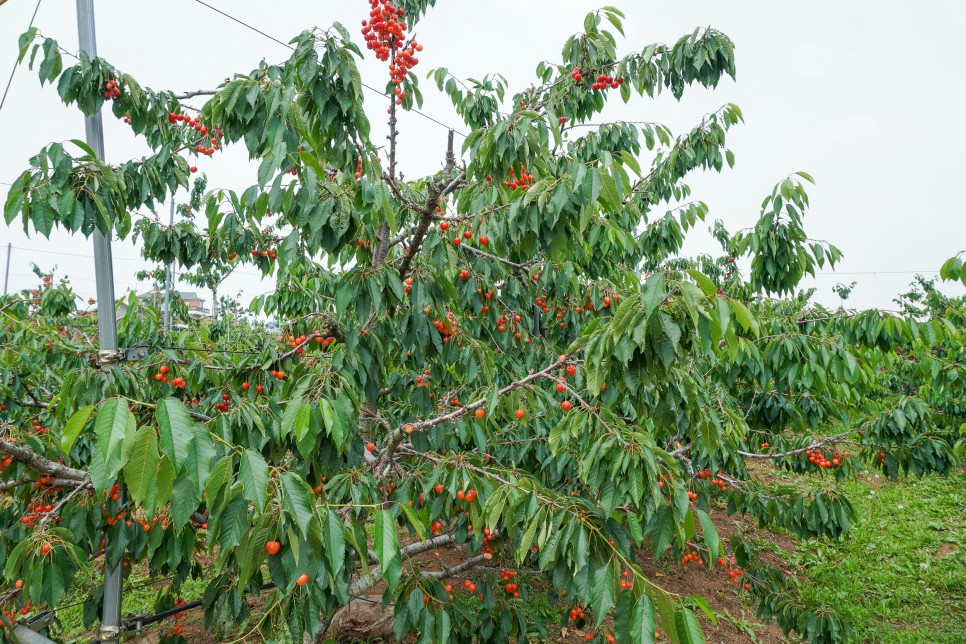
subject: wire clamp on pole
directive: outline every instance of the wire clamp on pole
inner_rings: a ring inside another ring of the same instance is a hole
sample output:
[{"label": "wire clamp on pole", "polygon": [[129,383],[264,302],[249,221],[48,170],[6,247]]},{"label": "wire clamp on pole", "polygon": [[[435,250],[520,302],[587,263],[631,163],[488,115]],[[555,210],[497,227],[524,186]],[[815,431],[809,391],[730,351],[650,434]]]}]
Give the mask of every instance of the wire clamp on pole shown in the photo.
[{"label": "wire clamp on pole", "polygon": [[110,366],[119,364],[123,362],[132,362],[144,360],[147,356],[148,351],[146,347],[140,346],[116,351],[109,349],[103,349],[98,351],[97,358],[97,364],[100,366]]}]

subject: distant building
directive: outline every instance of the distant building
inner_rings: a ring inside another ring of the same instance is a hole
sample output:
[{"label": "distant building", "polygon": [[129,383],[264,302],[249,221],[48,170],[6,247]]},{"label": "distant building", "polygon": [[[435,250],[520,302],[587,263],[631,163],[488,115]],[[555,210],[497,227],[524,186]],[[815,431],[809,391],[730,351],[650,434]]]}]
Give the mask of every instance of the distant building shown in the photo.
[{"label": "distant building", "polygon": [[[187,291],[177,291],[188,310],[188,314],[192,319],[199,320],[211,316],[211,310],[205,306],[205,300],[196,293]],[[164,291],[149,291],[149,292],[137,295],[138,299],[145,303],[163,310],[164,304]],[[127,309],[127,302],[122,298],[117,303],[117,311],[116,315],[118,319],[122,318],[126,313]]]},{"label": "distant building", "polygon": [[179,295],[187,307],[189,316],[195,319],[200,319],[211,315],[211,310],[205,307],[205,300],[199,296],[195,292],[179,291]]}]

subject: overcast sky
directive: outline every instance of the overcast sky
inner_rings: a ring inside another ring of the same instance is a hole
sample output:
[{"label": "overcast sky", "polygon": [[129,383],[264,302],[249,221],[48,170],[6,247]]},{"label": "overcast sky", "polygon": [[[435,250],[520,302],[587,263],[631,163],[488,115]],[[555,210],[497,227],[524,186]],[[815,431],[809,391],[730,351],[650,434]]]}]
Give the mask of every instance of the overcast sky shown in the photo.
[{"label": "overcast sky", "polygon": [[[698,26],[715,26],[736,43],[737,81],[724,80],[714,92],[692,86],[679,103],[668,94],[656,100],[613,101],[605,117],[663,122],[678,134],[695,126],[703,115],[730,101],[742,107],[746,122],[729,134],[737,167],[719,174],[692,175],[693,196],[710,204],[710,221],[720,217],[732,231],[754,224],[763,196],[791,171],[805,170],[816,178],[805,223],[810,237],[835,243],[846,255],[835,274],[825,270],[813,281],[819,302],[839,304],[831,289],[837,282],[859,282],[849,306],[892,308],[892,298],[912,281],[915,271],[934,276],[943,261],[966,246],[966,220],[954,190],[964,182],[966,136],[961,117],[966,94],[960,44],[966,32],[966,3],[950,0],[822,0],[786,2],[772,0],[657,2],[606,0],[627,13],[622,53],[639,50],[653,42],[671,42]],[[275,63],[287,57],[287,49],[192,0],[153,3],[95,0],[98,53],[152,89],[191,90],[212,87],[235,72],[248,73],[262,58]],[[514,91],[531,83],[539,60],[559,61],[561,44],[601,2],[582,0],[494,0],[484,3],[441,0],[416,29],[424,48],[416,71],[422,79],[428,70],[444,65],[460,78],[503,72]],[[0,118],[0,200],[5,200],[9,182],[27,167],[27,160],[48,142],[84,137],[81,113],[62,106],[54,88],[41,88],[35,73],[19,68]],[[49,240],[0,225],[0,270],[11,242],[10,290],[34,286],[30,263],[66,274],[83,296],[94,295],[91,241],[55,232]],[[250,0],[209,0],[215,6],[286,42],[303,29],[342,21],[355,35],[370,6],[365,0],[265,2]],[[437,169],[444,151],[446,130],[416,114],[402,115],[400,142],[401,169],[409,177]],[[4,84],[17,54],[17,37],[27,28],[35,0],[10,0],[0,7],[0,83]],[[196,164],[210,176],[209,186],[243,189],[254,182],[255,173],[241,145]],[[74,1],[43,0],[35,25],[73,52],[77,45]],[[146,153],[127,127],[108,114],[105,120],[107,160],[117,163]],[[147,266],[130,240],[114,244],[117,297],[138,286],[133,274]],[[273,287],[248,266],[230,278],[221,292],[247,300]],[[424,112],[460,130],[460,122],[448,100],[423,80]],[[366,100],[377,142],[384,134],[385,101],[367,92]],[[387,79],[386,65],[370,59],[361,63],[365,82],[381,88]],[[714,249],[706,234],[688,242],[687,253]],[[962,285],[942,287],[949,293],[963,294]]]}]

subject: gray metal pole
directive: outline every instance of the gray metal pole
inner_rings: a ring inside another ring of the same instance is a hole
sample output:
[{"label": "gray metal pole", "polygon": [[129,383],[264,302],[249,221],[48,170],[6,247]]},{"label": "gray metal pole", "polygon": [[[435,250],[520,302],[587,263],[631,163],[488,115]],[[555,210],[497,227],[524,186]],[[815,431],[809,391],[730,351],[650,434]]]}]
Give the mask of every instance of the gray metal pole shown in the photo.
[{"label": "gray metal pole", "polygon": [[8,249],[6,263],[5,275],[4,284],[3,295],[6,296],[8,292],[8,288],[10,268],[10,263],[12,247],[12,243],[8,243]]},{"label": "gray metal pole", "polygon": [[[96,289],[98,305],[99,350],[116,353],[118,348],[115,299],[110,231],[105,235],[95,228],[93,235]],[[116,641],[120,634],[123,561],[115,567],[105,566],[102,620],[97,639],[102,642]],[[80,49],[92,57],[97,57],[93,0],[76,0],[78,31]],[[100,112],[85,119],[86,141],[99,159],[104,159],[103,127]]]},{"label": "gray metal pole", "polygon": [[[166,265],[166,273],[164,314],[164,330],[169,333],[171,326],[170,302],[172,283],[172,264]],[[173,226],[175,210],[175,203],[172,198],[170,210],[169,224]]]}]

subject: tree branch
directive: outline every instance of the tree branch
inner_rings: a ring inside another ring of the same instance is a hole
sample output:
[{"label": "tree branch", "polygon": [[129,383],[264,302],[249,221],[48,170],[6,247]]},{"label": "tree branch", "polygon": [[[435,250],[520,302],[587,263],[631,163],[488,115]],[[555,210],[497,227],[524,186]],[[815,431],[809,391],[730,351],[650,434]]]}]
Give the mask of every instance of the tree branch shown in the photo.
[{"label": "tree branch", "polygon": [[42,457],[29,449],[0,439],[0,451],[6,452],[15,460],[25,465],[32,470],[54,475],[60,478],[76,481],[86,482],[89,480],[86,472],[63,465]]},{"label": "tree branch", "polygon": [[[383,452],[379,464],[375,471],[380,472],[384,470],[384,465],[391,459],[406,435],[447,422],[455,420],[470,412],[482,407],[487,403],[488,397],[483,397],[449,413],[415,423],[407,423],[394,430],[389,444]],[[555,362],[539,371],[531,373],[527,376],[506,386],[498,391],[498,395],[502,396],[533,381],[546,376],[566,363],[568,356],[560,355]]]},{"label": "tree branch", "polygon": [[741,451],[737,451],[738,454],[746,458],[759,459],[779,459],[807,452],[837,441],[854,433],[857,430],[852,430],[833,436],[825,438],[815,442],[808,446],[786,452],[776,453],[761,454]]},{"label": "tree branch", "polygon": [[420,248],[432,221],[435,209],[441,199],[457,188],[465,179],[465,170],[451,180],[447,180],[455,168],[454,132],[451,128],[448,135],[446,163],[441,180],[433,182],[427,191],[427,198],[425,204],[416,210],[422,215],[413,233],[413,241],[408,247],[402,261],[399,271],[400,278],[404,280],[408,273],[412,262]]},{"label": "tree branch", "polygon": [[183,93],[175,96],[175,98],[179,100],[183,100],[191,98],[198,96],[208,96],[216,94],[217,90],[200,90],[188,91]]}]

